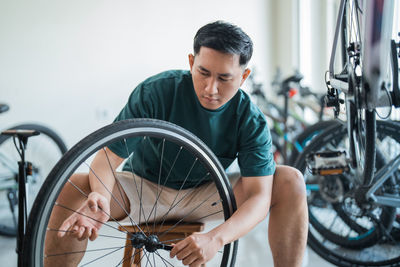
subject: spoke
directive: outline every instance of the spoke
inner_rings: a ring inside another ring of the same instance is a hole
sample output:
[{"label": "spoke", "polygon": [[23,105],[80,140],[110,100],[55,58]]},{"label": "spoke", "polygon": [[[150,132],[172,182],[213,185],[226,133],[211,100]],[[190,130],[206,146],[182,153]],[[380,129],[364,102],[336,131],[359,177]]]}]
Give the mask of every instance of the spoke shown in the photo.
[{"label": "spoke", "polygon": [[[128,207],[123,196],[120,183],[116,177],[115,173],[113,169],[107,152],[105,148],[103,147],[104,152],[105,152],[108,163],[109,166],[113,174],[114,179],[116,183],[119,193],[124,205],[124,211],[127,215],[131,222],[131,224],[132,226],[136,224],[134,222],[127,210]],[[127,156],[129,157],[129,153]],[[125,138],[124,141],[126,142]]]},{"label": "spoke", "polygon": [[[93,220],[97,222],[102,224],[103,225],[107,226],[116,230],[119,232],[124,233],[129,233],[129,232],[124,226],[119,224],[118,221],[114,221],[121,226],[127,232],[122,231],[115,227],[104,222],[102,222],[98,220],[80,212],[65,206],[56,202],[55,205],[63,208],[81,215]],[[103,212],[112,218],[111,216],[107,214],[104,210],[101,209]]]},{"label": "spoke", "polygon": [[45,255],[45,258],[53,257],[58,256],[62,256],[66,255],[77,254],[89,252],[96,252],[100,251],[111,250],[115,249],[118,250],[124,248],[125,248],[125,246],[121,246],[119,247],[111,247],[107,248],[93,249],[89,250],[71,251],[62,253],[58,253],[54,254]]},{"label": "spoke", "polygon": [[[117,221],[119,220],[117,220],[105,211],[100,207],[98,208],[101,210],[107,215],[122,228],[127,232],[129,232],[129,230],[124,226]],[[77,186],[69,179],[69,183],[71,183],[74,187],[75,188],[87,198],[88,196]],[[78,211],[75,211],[69,208],[71,210],[78,213]],[[140,227],[138,226],[137,226],[140,231],[141,231]],[[61,205],[62,204],[56,203],[57,205]],[[88,217],[90,218],[94,220],[94,218]],[[87,217],[89,216],[84,215]],[[142,233],[144,233],[143,230]]]},{"label": "spoke", "polygon": [[[98,234],[98,237],[104,237],[118,239],[126,240],[126,237],[111,236],[111,235]],[[47,231],[61,232],[70,233],[74,233],[74,231],[66,230],[61,230],[49,228],[47,228]],[[124,233],[126,232],[122,232],[120,233]]]},{"label": "spoke", "polygon": [[[222,210],[220,210],[209,214],[195,219],[194,221],[199,221],[208,217],[210,217],[222,212],[224,211]],[[190,222],[184,222],[181,224],[186,224]]]},{"label": "spoke", "polygon": [[[129,262],[133,259],[134,259],[137,254],[140,254],[140,250],[138,249],[133,249],[136,251],[133,255],[128,257],[125,257],[116,265],[119,266],[125,262],[129,260]],[[131,245],[127,246],[125,247],[127,248],[133,248],[133,246]],[[142,255],[139,261],[139,262],[143,259],[141,258],[145,255]]]},{"label": "spoke", "polygon": [[[171,173],[180,154],[182,150],[182,148],[181,146],[177,154],[178,155],[176,155],[172,165],[166,178],[164,181],[163,186],[160,191],[158,195],[157,193],[156,201],[151,210],[149,214],[149,218],[150,217],[152,213],[155,208],[156,204],[157,204],[160,197],[170,176]],[[154,220],[155,222],[155,219]]]},{"label": "spoke", "polygon": [[144,255],[145,255],[147,259],[146,265],[147,267],[149,263],[150,265],[150,267],[152,267],[151,260],[150,260],[148,255],[149,253],[144,250],[143,249]]},{"label": "spoke", "polygon": [[334,225],[338,217],[337,213],[334,219],[331,223],[327,229],[331,232],[332,232],[332,228]]},{"label": "spoke", "polygon": [[[135,174],[133,170],[133,160],[134,152],[133,152],[131,157],[128,159],[130,163],[129,166],[131,170],[132,176],[133,182],[134,180],[135,187],[139,200],[139,225],[141,222],[141,215],[143,211],[143,217],[145,213],[146,212],[144,212],[142,200],[141,193],[139,193],[138,185],[137,184],[136,180],[137,176]],[[124,139],[125,143],[125,147],[128,155],[130,154],[129,151],[127,144],[126,139]],[[143,178],[140,178],[141,182]]]},{"label": "spoke", "polygon": [[[162,223],[160,225],[159,229],[163,226],[166,220],[169,213],[182,201],[192,192],[188,191],[178,202],[174,204],[174,203],[176,200],[178,193],[179,195],[179,191],[177,194],[175,197],[175,198],[167,212],[165,213],[161,219]],[[206,177],[210,175],[210,173],[208,173],[200,179],[199,180],[193,188],[197,188],[204,180]]]},{"label": "spoke", "polygon": [[113,251],[103,255],[100,257],[89,262],[85,264],[81,265],[81,267],[86,266],[92,263],[97,261],[98,260],[110,255],[118,251],[124,247],[122,247],[117,249],[116,249]]},{"label": "spoke", "polygon": [[[179,221],[168,229],[165,231],[160,233],[162,234],[158,236],[160,237],[164,236],[166,233],[174,229],[179,226],[190,224],[193,222],[181,222],[186,216],[181,220]],[[207,215],[195,219],[192,221],[199,221],[208,217],[210,217],[220,213],[224,211],[222,210],[218,210],[220,211],[217,211]],[[161,243],[165,244],[168,242],[170,242],[176,240],[183,240],[184,238],[183,239],[179,239],[169,240],[164,241]]]},{"label": "spoke", "polygon": [[[159,195],[160,185],[162,170],[162,166],[164,155],[165,141],[165,137],[163,140],[161,155],[160,162],[159,174],[157,186],[157,196]],[[153,207],[155,208],[154,211],[153,229],[155,230],[156,223],[156,219],[157,207],[158,199],[157,197]],[[149,217],[150,219],[150,214]],[[154,257],[154,254],[153,255]]]},{"label": "spoke", "polygon": [[167,266],[166,264],[167,262],[170,266],[174,267],[174,265],[172,264],[159,254],[158,251],[156,251],[154,252],[158,255],[165,265],[166,266]]},{"label": "spoke", "polygon": [[177,227],[179,223],[183,221],[183,220],[189,216],[196,210],[209,200],[211,197],[217,193],[217,191],[216,191],[208,197],[197,206],[190,212],[188,213],[182,218],[177,222],[170,228],[166,231],[162,232],[159,238],[163,236],[167,233],[171,231],[173,229]]},{"label": "spoke", "polygon": [[[140,194],[139,198],[142,199],[143,193],[143,178],[145,177],[142,177],[141,182],[140,190]],[[144,165],[145,167],[144,160],[144,154],[146,154],[142,152],[142,171],[143,175],[145,174]],[[148,222],[147,218],[146,220],[146,215],[147,214],[143,213],[144,221],[145,219],[146,228],[149,229]],[[146,140],[147,139],[145,135],[142,142],[143,144]],[[140,224],[140,219],[141,215],[139,211],[139,222]],[[143,206],[142,201],[140,204],[142,206],[139,208],[143,208]],[[143,151],[145,151],[144,148]]]},{"label": "spoke", "polygon": [[[125,213],[136,226],[143,234],[145,234],[136,222],[131,217],[131,216],[122,205],[114,195],[105,185],[102,181],[97,175],[91,167],[85,162],[85,164],[89,167],[90,171],[94,174],[98,181],[100,181],[100,182],[106,190],[111,196],[118,205]],[[124,226],[119,223],[116,219],[111,216],[111,214],[107,214],[103,209],[104,214],[105,213],[116,222],[125,230],[128,232],[129,232]],[[99,208],[102,210],[100,207]]]}]

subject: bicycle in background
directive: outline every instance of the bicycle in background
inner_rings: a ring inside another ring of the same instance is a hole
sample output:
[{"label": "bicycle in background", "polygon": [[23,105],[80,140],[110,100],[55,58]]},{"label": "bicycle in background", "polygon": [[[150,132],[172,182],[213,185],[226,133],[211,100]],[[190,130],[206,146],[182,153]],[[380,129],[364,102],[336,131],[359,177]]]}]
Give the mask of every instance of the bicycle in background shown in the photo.
[{"label": "bicycle in background", "polygon": [[[283,79],[279,69],[278,69],[272,83],[272,90],[278,98],[283,98],[283,108],[268,99],[264,92],[263,84],[255,81],[253,75],[249,76],[250,90],[250,94],[257,105],[268,119],[272,141],[272,148],[274,156],[274,160],[279,164],[283,164],[292,165],[307,143],[315,136],[331,125],[331,116],[327,117],[325,103],[323,100],[323,95],[316,94],[306,87],[301,84],[303,77],[300,73],[296,73]],[[310,121],[317,121],[314,125]],[[311,111],[306,114],[306,110]],[[309,120],[305,120],[307,116]],[[309,116],[313,117],[310,120]]]},{"label": "bicycle in background", "polygon": [[394,0],[376,1],[341,0],[339,10],[327,81],[328,90],[327,97],[327,104],[333,107],[337,117],[345,105],[346,121],[339,121],[314,138],[296,160],[295,167],[303,172],[307,186],[310,225],[308,243],[320,256],[339,266],[400,266],[400,152],[400,122],[386,121],[375,117],[385,117],[380,113],[383,107],[388,110],[400,106],[400,91],[398,81],[399,42],[391,40]]},{"label": "bicycle in background", "polygon": [[[60,137],[51,129],[42,125],[36,124],[21,124],[9,128],[6,130],[32,130],[41,134],[29,140],[29,145],[23,147],[26,159],[30,161],[27,165],[29,175],[27,177],[28,211],[45,178],[55,164],[68,149]],[[19,168],[18,163],[21,159],[22,150],[14,136],[2,134],[0,137],[0,235],[9,236],[16,236],[18,223],[18,182]],[[0,114],[9,110],[9,106],[5,104],[0,104]]]}]

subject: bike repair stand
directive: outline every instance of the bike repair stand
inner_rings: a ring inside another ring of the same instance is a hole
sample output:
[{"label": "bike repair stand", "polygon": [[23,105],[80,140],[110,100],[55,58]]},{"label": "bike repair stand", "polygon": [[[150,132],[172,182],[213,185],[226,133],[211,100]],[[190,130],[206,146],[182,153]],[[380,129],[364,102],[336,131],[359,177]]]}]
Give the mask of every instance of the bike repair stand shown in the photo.
[{"label": "bike repair stand", "polygon": [[[18,255],[18,267],[23,267],[23,256],[22,249],[26,226],[28,213],[27,208],[27,176],[32,174],[32,164],[25,161],[25,151],[29,137],[39,135],[40,133],[34,130],[6,130],[0,134],[5,135],[12,136],[14,139],[14,143],[16,147],[21,158],[21,161],[18,162],[19,169],[18,174],[18,219],[17,240],[17,244],[16,251]],[[19,142],[19,149],[15,141],[16,137]]]}]

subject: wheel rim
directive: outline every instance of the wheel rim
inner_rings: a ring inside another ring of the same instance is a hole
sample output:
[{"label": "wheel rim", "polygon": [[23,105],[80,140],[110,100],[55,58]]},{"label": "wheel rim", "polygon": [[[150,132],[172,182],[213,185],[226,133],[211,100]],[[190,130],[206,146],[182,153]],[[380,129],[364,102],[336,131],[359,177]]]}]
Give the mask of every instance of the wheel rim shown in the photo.
[{"label": "wheel rim", "polygon": [[[172,144],[177,144],[188,153],[196,156],[198,162],[204,164],[212,179],[217,185],[216,192],[222,202],[218,204],[221,208],[225,218],[229,218],[235,208],[234,198],[232,198],[232,192],[221,166],[210,157],[209,151],[205,151],[201,144],[194,140],[186,133],[177,130],[175,126],[171,130],[171,126],[160,128],[154,127],[154,121],[150,120],[135,120],[141,122],[143,126],[119,130],[114,133],[107,134],[107,137],[102,138],[98,138],[84,149],[80,149],[84,151],[72,160],[71,159],[69,165],[58,171],[57,176],[58,181],[54,182],[54,188],[61,189],[66,180],[71,176],[71,174],[84,165],[89,165],[87,161],[96,150],[119,140],[128,140],[131,138],[156,139],[161,138],[162,148],[168,147],[168,141]],[[34,223],[36,227],[36,232],[32,234],[35,240],[30,246],[36,247],[37,249],[33,256],[37,265],[34,266],[41,266],[42,262],[41,256],[44,255],[44,246],[43,241],[46,231],[43,225],[47,225],[48,215],[60,190],[48,193],[47,200],[37,205],[46,205],[38,212],[45,216],[41,223]],[[222,252],[218,252],[215,260],[223,266],[233,266],[237,244],[225,246]],[[171,266],[169,257],[164,256],[160,263],[162,251],[155,252],[144,257],[144,261],[149,261],[149,264],[160,266]],[[80,264],[93,263],[96,267],[102,260],[90,259],[86,259],[86,254],[92,253],[93,248],[89,246],[87,251]],[[121,246],[111,246],[107,252],[111,252],[113,248],[120,251]],[[125,232],[120,236],[116,239],[124,238]],[[121,264],[122,256],[118,262],[113,264]],[[211,215],[199,216],[202,219]],[[167,161],[160,158],[160,162]],[[181,221],[180,225],[187,222]],[[104,241],[98,239],[99,243]],[[133,126],[135,122],[130,122]],[[163,194],[160,189],[160,195]],[[177,154],[177,158],[181,157]],[[114,224],[119,225],[115,221]],[[154,211],[154,208],[150,210]]]}]

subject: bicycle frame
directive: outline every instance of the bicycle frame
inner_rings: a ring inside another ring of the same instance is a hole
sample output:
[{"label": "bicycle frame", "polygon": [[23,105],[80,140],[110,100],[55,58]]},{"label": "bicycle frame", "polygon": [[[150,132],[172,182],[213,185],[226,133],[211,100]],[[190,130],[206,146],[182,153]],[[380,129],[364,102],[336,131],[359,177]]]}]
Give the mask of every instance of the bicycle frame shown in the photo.
[{"label": "bicycle frame", "polygon": [[393,159],[377,172],[375,175],[376,182],[372,184],[366,194],[366,198],[371,199],[377,204],[394,207],[400,207],[400,198],[397,196],[386,194],[381,195],[377,196],[374,193],[390,178],[393,173],[400,165],[400,155],[399,155]]},{"label": "bicycle frame", "polygon": [[[391,47],[391,39],[394,4],[394,0],[386,0],[384,1],[363,1],[362,11],[364,11],[363,18],[361,25],[365,34],[361,53],[363,57],[362,75],[366,81],[364,85],[369,89],[364,102],[360,103],[362,107],[366,107],[370,110],[379,107],[389,106],[393,103],[398,105],[400,95],[398,83],[393,82],[393,89],[394,95],[391,95],[392,101],[384,101],[388,98],[385,81],[382,78],[382,73],[386,73],[388,69],[390,59],[392,59],[392,67],[394,73],[397,70],[393,65],[393,60],[396,55],[392,55],[389,51],[394,50]],[[350,0],[341,0],[339,8],[329,66],[330,85],[335,89],[344,93],[351,102],[355,92],[349,92],[348,76],[350,72],[343,74],[335,74],[334,68],[338,44],[340,35],[344,36],[346,34],[342,27],[343,22],[346,18],[345,9],[346,4]],[[342,51],[342,59],[344,63],[345,56],[345,51]],[[397,72],[393,74],[393,80],[397,80]],[[356,23],[360,23],[358,19]],[[356,8],[359,8],[357,3]],[[355,26],[360,28],[360,25]]]}]

